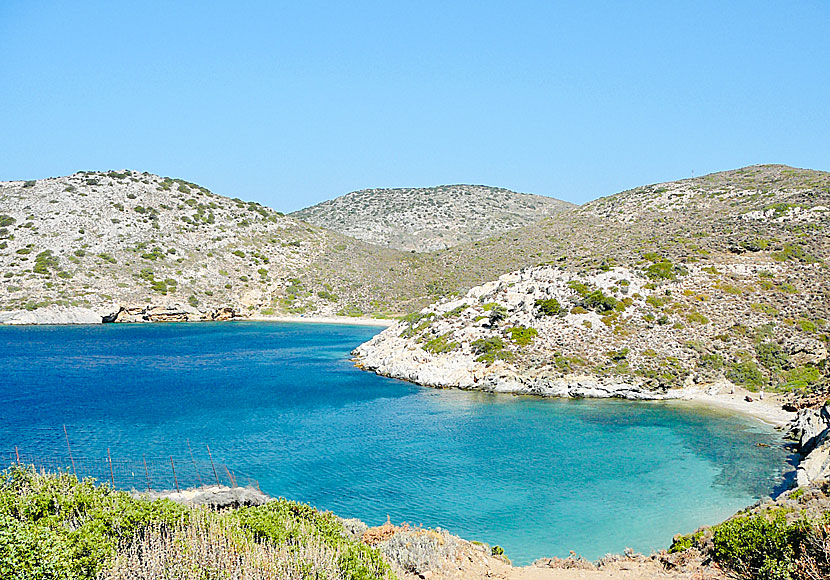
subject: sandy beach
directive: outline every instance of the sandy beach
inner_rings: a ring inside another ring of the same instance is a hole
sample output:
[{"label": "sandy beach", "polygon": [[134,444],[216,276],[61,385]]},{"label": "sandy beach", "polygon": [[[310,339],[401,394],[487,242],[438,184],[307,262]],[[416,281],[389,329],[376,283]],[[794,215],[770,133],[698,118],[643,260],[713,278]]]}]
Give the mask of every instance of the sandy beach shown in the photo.
[{"label": "sandy beach", "polygon": [[[782,407],[783,401],[780,395],[766,392],[761,400],[759,394],[736,386],[733,393],[723,392],[715,394],[700,393],[677,401],[691,405],[699,405],[717,408],[749,416],[776,427],[783,427],[796,417],[796,412],[785,411]],[[747,401],[746,396],[753,400]]]},{"label": "sandy beach", "polygon": [[394,325],[398,320],[393,319],[380,319],[361,317],[335,316],[253,316],[244,320],[274,322],[308,323],[329,324],[338,324],[387,327]]}]

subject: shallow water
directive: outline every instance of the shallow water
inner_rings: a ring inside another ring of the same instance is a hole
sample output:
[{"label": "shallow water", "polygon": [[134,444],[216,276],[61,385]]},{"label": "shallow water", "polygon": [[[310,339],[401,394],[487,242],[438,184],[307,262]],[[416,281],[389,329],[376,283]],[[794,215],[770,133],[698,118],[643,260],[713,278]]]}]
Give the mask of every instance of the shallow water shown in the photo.
[{"label": "shallow water", "polygon": [[443,527],[463,537],[501,545],[516,564],[544,556],[567,556],[569,549],[591,559],[629,547],[645,552],[667,546],[674,534],[723,519],[780,485],[788,456],[776,431],[756,421],[678,404],[583,400],[552,400],[427,389],[359,371],[348,361],[350,350],[380,330],[372,327],[309,324],[236,322],[192,324],[0,328],[0,454],[13,455],[15,449],[40,457],[66,456],[65,424],[79,469],[111,452],[117,486],[143,485],[142,456],[149,458],[149,473],[156,484],[168,477],[166,458],[175,456],[181,484],[213,477],[204,444],[209,444],[215,461],[226,464],[243,480],[245,473],[257,479],[263,490],[378,525],[387,519]]}]

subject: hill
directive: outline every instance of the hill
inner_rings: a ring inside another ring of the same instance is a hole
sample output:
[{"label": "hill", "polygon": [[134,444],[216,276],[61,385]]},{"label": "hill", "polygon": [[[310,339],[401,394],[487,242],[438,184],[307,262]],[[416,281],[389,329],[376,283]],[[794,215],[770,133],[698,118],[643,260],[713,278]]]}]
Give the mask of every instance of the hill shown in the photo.
[{"label": "hill", "polygon": [[196,316],[182,311],[189,309],[207,316],[227,307],[244,314],[276,314],[392,316],[417,311],[435,301],[464,295],[469,289],[519,269],[549,263],[571,272],[593,272],[619,265],[642,269],[651,253],[680,264],[756,259],[774,260],[773,255],[785,252],[787,265],[827,259],[826,213],[820,208],[829,206],[830,173],[775,166],[757,166],[693,179],[641,187],[561,212],[534,224],[436,252],[412,253],[374,245],[306,223],[253,202],[220,196],[188,181],[132,171],[80,172],[66,177],[0,183],[0,274],[5,282],[0,292],[0,310],[37,310],[50,305],[77,305],[100,309],[129,306],[135,320],[154,307],[173,308],[173,318]]},{"label": "hill", "polygon": [[[830,220],[830,174],[781,166],[757,166],[693,179],[642,187],[605,198],[508,234],[448,250],[439,256],[447,279],[474,287],[459,297],[448,297],[403,320],[356,351],[361,364],[380,373],[430,385],[554,395],[643,397],[679,396],[678,387],[699,390],[730,383],[756,390],[766,388],[804,392],[827,387],[827,355],[830,279],[826,263],[830,253],[827,231]],[[515,270],[477,287],[473,280],[484,263],[494,272]],[[541,265],[516,269],[509,266],[533,262]]]},{"label": "hill", "polygon": [[176,304],[180,313],[187,310],[207,312],[226,307],[245,313],[321,311],[328,314],[379,311],[396,307],[399,294],[418,295],[413,289],[392,285],[382,294],[374,293],[375,286],[383,286],[391,264],[404,268],[408,257],[314,227],[256,203],[216,195],[205,188],[183,180],[126,170],[105,172],[80,172],[69,176],[38,180],[0,183],[0,269],[5,283],[0,298],[0,310],[35,309],[55,305],[107,308],[114,303],[137,308]]},{"label": "hill", "polygon": [[440,250],[466,242],[478,240],[530,224],[574,207],[571,203],[548,197],[514,192],[506,189],[479,185],[445,185],[427,188],[367,189],[350,193],[290,214],[307,222],[380,246],[410,251],[425,252]]}]

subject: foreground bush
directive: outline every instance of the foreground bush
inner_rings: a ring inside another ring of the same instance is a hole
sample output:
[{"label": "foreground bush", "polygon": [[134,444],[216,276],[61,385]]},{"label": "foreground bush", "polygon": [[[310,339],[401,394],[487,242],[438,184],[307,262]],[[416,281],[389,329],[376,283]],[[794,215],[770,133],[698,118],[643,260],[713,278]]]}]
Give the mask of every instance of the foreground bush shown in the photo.
[{"label": "foreground bush", "polygon": [[337,517],[294,502],[278,499],[261,506],[221,512],[185,508],[167,500],[151,501],[133,498],[128,494],[65,474],[38,474],[29,469],[14,467],[0,473],[0,578],[11,580],[73,580],[180,579],[184,580],[263,579],[335,579],[351,580],[394,579],[394,575],[376,550],[347,538]]},{"label": "foreground bush", "polygon": [[736,517],[713,527],[710,545],[705,539],[708,534],[700,531],[692,535],[677,537],[669,551],[677,553],[695,546],[707,553],[734,577],[757,580],[817,580],[830,578],[830,513],[817,520],[800,519],[788,522],[786,510],[778,509],[762,514],[758,513]]}]

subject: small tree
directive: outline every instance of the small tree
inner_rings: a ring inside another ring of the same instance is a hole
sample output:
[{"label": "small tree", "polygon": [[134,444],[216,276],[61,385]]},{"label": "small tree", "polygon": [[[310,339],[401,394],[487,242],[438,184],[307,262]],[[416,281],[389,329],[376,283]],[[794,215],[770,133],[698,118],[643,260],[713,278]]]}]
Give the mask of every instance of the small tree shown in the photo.
[{"label": "small tree", "polygon": [[497,326],[500,322],[504,321],[507,317],[507,310],[503,305],[498,305],[493,307],[490,313],[489,318],[489,326],[492,328]]}]

